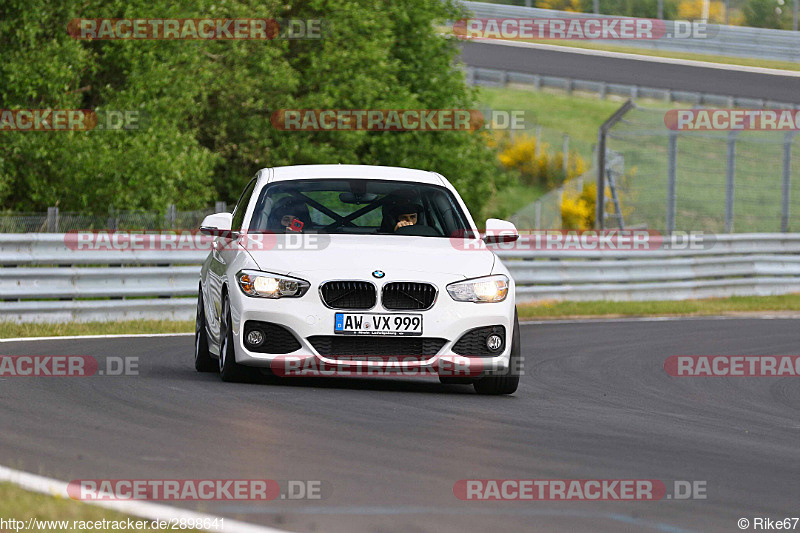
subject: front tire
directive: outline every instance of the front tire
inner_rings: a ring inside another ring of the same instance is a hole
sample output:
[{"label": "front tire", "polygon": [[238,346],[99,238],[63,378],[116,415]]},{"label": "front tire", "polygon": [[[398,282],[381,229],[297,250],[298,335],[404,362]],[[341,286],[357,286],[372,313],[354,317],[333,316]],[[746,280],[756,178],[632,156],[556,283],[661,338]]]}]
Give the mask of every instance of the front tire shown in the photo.
[{"label": "front tire", "polygon": [[521,351],[519,325],[517,313],[515,308],[514,329],[512,335],[512,340],[511,351],[509,361],[509,367],[502,375],[490,375],[474,381],[474,388],[478,394],[487,395],[505,395],[512,394],[518,389],[520,374],[519,362],[521,361]]},{"label": "front tire", "polygon": [[196,320],[195,343],[195,369],[199,372],[219,372],[218,363],[211,356],[208,345],[208,338],[206,328],[204,306],[202,291],[198,294]]},{"label": "front tire", "polygon": [[221,333],[222,343],[218,363],[220,375],[223,381],[228,382],[242,382],[247,381],[251,374],[251,369],[243,365],[237,363],[235,359],[235,347],[233,334],[231,325],[232,323],[229,299],[226,294],[223,301],[223,310],[221,324]]}]

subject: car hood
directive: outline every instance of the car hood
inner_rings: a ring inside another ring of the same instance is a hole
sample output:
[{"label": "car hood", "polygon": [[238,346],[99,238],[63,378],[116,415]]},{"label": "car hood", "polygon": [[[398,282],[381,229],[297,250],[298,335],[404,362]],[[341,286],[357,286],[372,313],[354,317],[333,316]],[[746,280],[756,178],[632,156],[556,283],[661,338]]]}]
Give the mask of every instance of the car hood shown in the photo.
[{"label": "car hood", "polygon": [[387,280],[400,278],[402,273],[427,273],[469,278],[491,274],[496,256],[481,243],[467,250],[458,243],[464,242],[443,238],[404,236],[360,235],[324,235],[304,234],[302,235],[275,235],[261,247],[245,245],[260,270],[281,274],[300,275],[317,272],[329,272],[357,279],[369,279],[376,270],[385,272]]}]

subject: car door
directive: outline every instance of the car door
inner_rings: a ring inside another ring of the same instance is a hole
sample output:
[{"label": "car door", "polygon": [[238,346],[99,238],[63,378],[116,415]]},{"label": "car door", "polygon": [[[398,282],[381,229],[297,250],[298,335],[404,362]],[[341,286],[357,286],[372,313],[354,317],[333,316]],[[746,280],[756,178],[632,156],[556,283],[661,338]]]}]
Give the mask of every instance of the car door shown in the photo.
[{"label": "car door", "polygon": [[226,275],[227,265],[234,261],[240,250],[238,245],[236,245],[237,235],[241,230],[248,205],[258,177],[254,177],[244,189],[234,209],[231,226],[232,233],[225,237],[217,237],[213,243],[209,261],[208,276],[208,286],[209,296],[206,301],[208,306],[207,315],[209,319],[209,336],[211,349],[217,354],[220,344],[220,322],[222,310],[222,288],[226,281]]}]

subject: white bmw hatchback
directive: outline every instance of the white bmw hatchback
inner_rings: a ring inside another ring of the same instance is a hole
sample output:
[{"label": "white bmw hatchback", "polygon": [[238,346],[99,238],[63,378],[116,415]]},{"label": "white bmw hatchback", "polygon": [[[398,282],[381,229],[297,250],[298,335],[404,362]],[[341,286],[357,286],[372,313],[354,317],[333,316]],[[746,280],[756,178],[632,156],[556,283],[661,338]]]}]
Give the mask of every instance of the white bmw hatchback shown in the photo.
[{"label": "white bmw hatchback", "polygon": [[[518,387],[521,351],[513,281],[508,271],[484,242],[511,242],[519,237],[512,223],[489,218],[483,240],[466,206],[452,185],[438,173],[400,168],[352,165],[310,165],[262,169],[247,185],[232,213],[219,213],[205,218],[200,231],[216,237],[213,248],[202,266],[196,319],[195,368],[202,372],[219,372],[224,381],[243,381],[254,371],[274,372],[276,361],[310,361],[320,365],[346,365],[356,360],[370,368],[435,368],[443,383],[472,383],[480,394],[512,394]],[[478,370],[463,374],[443,372],[446,361]]]}]

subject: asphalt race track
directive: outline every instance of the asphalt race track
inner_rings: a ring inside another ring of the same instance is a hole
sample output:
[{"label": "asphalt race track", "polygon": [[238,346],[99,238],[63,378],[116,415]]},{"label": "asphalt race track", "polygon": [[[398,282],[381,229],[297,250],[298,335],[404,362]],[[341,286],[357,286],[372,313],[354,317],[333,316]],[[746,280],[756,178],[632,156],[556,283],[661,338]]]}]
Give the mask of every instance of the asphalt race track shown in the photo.
[{"label": "asphalt race track", "polygon": [[[192,337],[55,340],[0,343],[2,355],[92,355],[102,363],[106,356],[139,357],[139,376],[0,378],[0,464],[68,481],[81,478],[322,480],[328,486],[327,498],[316,501],[275,501],[268,504],[218,502],[184,506],[292,531],[312,532],[533,531],[737,531],[738,518],[766,517],[775,519],[800,515],[800,381],[796,378],[679,378],[666,375],[662,363],[670,355],[797,355],[800,339],[797,319],[698,319],[694,320],[532,324],[521,328],[526,370],[519,391],[512,397],[480,397],[470,387],[425,381],[290,379],[279,384],[225,384],[215,375],[194,373]],[[671,491],[673,480],[706,481],[706,500],[514,502],[460,501],[452,494],[455,481],[468,478],[501,479],[660,479]]]},{"label": "asphalt race track", "polygon": [[564,47],[539,47],[529,46],[524,43],[499,44],[484,42],[467,42],[462,45],[461,59],[467,66],[594,81],[634,85],[656,88],[708,93],[800,104],[800,77],[797,72],[789,75],[777,75],[746,71],[743,67],[732,65],[724,69],[665,62],[643,56],[637,56],[643,60],[591,54],[581,50]]}]

